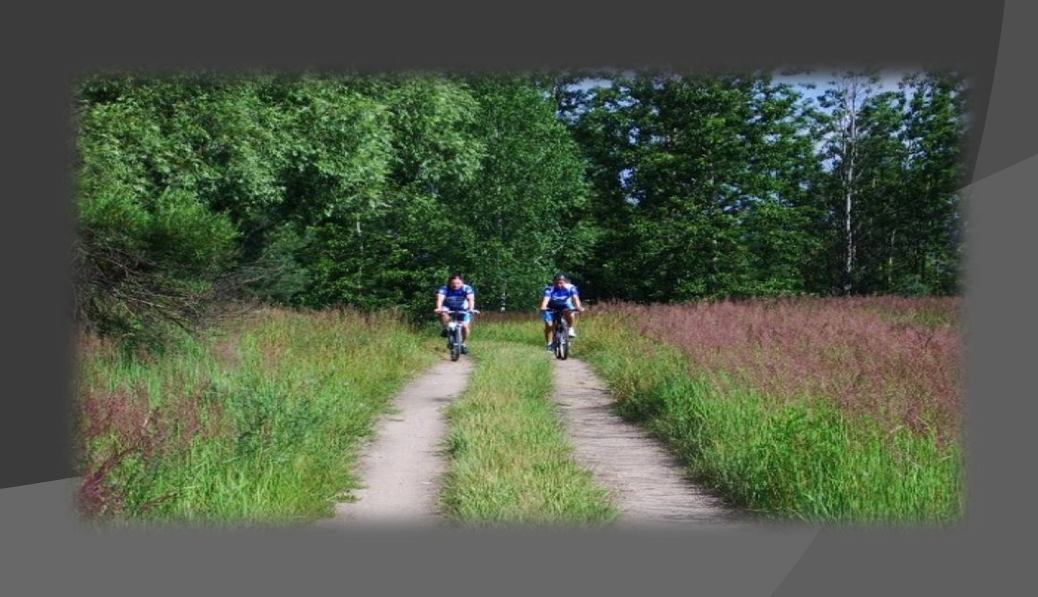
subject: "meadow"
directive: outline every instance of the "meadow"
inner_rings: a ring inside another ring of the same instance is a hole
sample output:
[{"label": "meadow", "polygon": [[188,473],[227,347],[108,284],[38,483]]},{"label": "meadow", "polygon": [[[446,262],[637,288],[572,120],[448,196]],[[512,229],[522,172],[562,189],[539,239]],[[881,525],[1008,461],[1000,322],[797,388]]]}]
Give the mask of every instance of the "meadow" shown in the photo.
[{"label": "meadow", "polygon": [[[646,427],[682,458],[690,475],[735,506],[768,518],[841,523],[948,523],[962,517],[965,489],[962,444],[962,321],[960,299],[881,297],[694,302],[668,305],[599,304],[580,317],[573,357],[587,360],[609,385],[618,414]],[[441,356],[434,325],[416,331],[395,314],[365,315],[355,311],[263,309],[195,336],[184,335],[159,350],[134,350],[86,333],[80,337],[76,400],[80,511],[88,517],[138,521],[267,524],[302,522],[325,516],[361,482],[353,473],[359,448],[397,389]],[[602,524],[616,518],[616,506],[571,457],[571,449],[552,400],[552,359],[544,350],[540,323],[533,313],[488,313],[477,323],[472,345],[476,367],[467,389],[448,409],[444,455],[449,465],[439,500],[447,517],[460,523]]]},{"label": "meadow", "polygon": [[[647,426],[683,458],[692,475],[734,504],[768,517],[831,522],[948,522],[961,517],[964,502],[963,455],[961,450],[962,374],[960,301],[956,299],[871,298],[722,301],[649,306],[619,303],[599,305],[581,318],[574,356],[588,360],[609,383],[621,415]],[[483,328],[485,336],[534,344],[542,342],[537,324],[509,316]]]},{"label": "meadow", "polygon": [[[873,72],[803,72],[803,82],[832,77],[817,88],[780,80],[769,69],[724,73],[578,70],[566,73],[479,73],[184,72],[155,76],[127,71],[84,75],[74,85],[75,180],[72,315],[79,337],[76,401],[80,509],[92,516],[150,520],[280,521],[318,518],[354,486],[352,458],[394,391],[438,357],[431,294],[455,271],[463,274],[487,309],[534,305],[553,272],[569,272],[589,295],[621,301],[586,314],[574,350],[610,382],[621,413],[652,428],[686,459],[693,474],[745,509],[809,519],[949,519],[961,511],[960,323],[954,298],[868,298],[872,295],[960,295],[965,215],[959,200],[967,175],[961,152],[968,127],[968,81],[952,71],[907,71],[881,84]],[[481,369],[498,367],[490,355],[507,353],[513,368],[485,377],[454,414],[461,436],[493,446],[513,421],[536,431],[529,463],[566,443],[550,427],[541,385],[516,386],[543,355],[502,346],[510,341],[542,349],[541,325],[532,311],[483,318],[472,349]],[[536,512],[483,496],[484,505],[447,502],[478,519],[554,519],[552,499]],[[457,445],[450,458],[492,471],[497,456]],[[272,307],[211,327],[212,314],[233,303]],[[496,409],[481,430],[464,415],[492,402]],[[854,298],[717,301],[718,297],[831,296]],[[602,512],[589,492],[585,509],[558,509],[593,520]],[[431,323],[432,330],[407,325],[400,313]]]}]

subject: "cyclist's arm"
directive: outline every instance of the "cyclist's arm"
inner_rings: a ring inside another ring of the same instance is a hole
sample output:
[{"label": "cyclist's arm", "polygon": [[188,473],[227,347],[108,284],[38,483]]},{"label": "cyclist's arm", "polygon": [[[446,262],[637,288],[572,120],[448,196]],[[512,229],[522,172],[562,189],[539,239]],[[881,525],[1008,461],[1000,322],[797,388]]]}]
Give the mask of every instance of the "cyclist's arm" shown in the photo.
[{"label": "cyclist's arm", "polygon": [[468,302],[468,309],[471,311],[475,311],[474,293],[469,293],[466,298]]},{"label": "cyclist's arm", "polygon": [[579,291],[575,285],[570,285],[569,289],[570,291],[570,295],[577,310],[583,310],[579,295]]},{"label": "cyclist's arm", "polygon": [[549,298],[547,295],[542,298],[542,301],[539,308],[541,310],[547,309]]},{"label": "cyclist's arm", "polygon": [[437,291],[436,298],[436,305],[435,310],[439,310],[442,308],[444,299],[444,295],[438,292]]}]

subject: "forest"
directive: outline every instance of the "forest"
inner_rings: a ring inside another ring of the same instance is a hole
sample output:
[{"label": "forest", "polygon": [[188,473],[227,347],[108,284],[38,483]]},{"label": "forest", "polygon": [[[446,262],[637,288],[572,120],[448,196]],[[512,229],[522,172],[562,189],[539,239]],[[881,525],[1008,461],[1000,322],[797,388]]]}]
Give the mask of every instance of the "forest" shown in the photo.
[{"label": "forest", "polygon": [[956,295],[961,292],[963,147],[968,125],[968,82],[954,72],[921,71],[891,75],[869,70],[784,75],[768,72],[702,73],[592,71],[504,73],[258,73],[97,74],[80,80],[75,91],[76,162],[75,318],[90,331],[127,340],[149,340],[171,325],[192,329],[216,306],[234,301],[312,308],[347,306],[363,310],[393,310],[427,318],[434,290],[457,271],[477,290],[477,308],[497,311],[534,310],[540,292],[557,270],[570,275],[586,300],[661,303],[728,298],[857,295]]}]

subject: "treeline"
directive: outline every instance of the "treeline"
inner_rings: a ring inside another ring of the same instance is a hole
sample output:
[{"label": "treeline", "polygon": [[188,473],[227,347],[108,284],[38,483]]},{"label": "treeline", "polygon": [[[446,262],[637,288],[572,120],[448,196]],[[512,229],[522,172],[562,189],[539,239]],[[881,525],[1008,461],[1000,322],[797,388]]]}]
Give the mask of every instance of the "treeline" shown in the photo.
[{"label": "treeline", "polygon": [[589,160],[588,176],[594,187],[593,213],[597,235],[585,275],[597,296],[663,302],[710,297],[740,297],[797,294],[950,294],[958,291],[961,240],[957,191],[964,183],[961,153],[966,123],[966,90],[963,80],[946,73],[917,74],[903,78],[897,90],[883,90],[875,73],[844,73],[823,88],[805,91],[760,75],[669,76],[657,72],[612,78],[605,88],[585,89],[559,88],[561,113]]},{"label": "treeline", "polygon": [[434,76],[178,76],[158,78],[100,77],[84,81],[78,92],[78,174],[77,313],[80,320],[104,332],[141,335],[164,320],[190,325],[213,301],[242,296],[292,305],[429,308],[433,289],[457,269],[478,285],[482,300],[523,305],[557,266],[569,231],[579,227],[579,212],[589,197],[580,150],[556,114],[555,104],[543,86],[512,77],[465,79]]},{"label": "treeline", "polygon": [[589,87],[574,76],[349,75],[261,75],[98,76],[83,80],[76,91],[77,161],[76,317],[100,332],[139,337],[167,322],[190,326],[213,304],[232,297],[313,307],[341,304],[416,312],[428,308],[432,289],[459,270],[475,285],[484,308],[529,308],[554,270],[568,271],[590,297],[664,302],[706,297],[848,292],[955,293],[959,245],[956,189],[962,185],[960,147],[965,125],[964,84],[950,75],[928,74],[906,79],[901,92],[875,94],[860,76],[826,92],[821,101],[761,75],[682,76],[644,73],[631,77],[610,74],[609,86]]}]

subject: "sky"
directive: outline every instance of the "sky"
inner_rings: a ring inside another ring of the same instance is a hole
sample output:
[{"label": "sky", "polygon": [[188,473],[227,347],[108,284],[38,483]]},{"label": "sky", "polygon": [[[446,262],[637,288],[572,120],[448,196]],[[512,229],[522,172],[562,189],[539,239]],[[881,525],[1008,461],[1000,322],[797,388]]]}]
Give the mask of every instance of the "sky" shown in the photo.
[{"label": "sky", "polygon": [[[791,84],[798,89],[805,98],[810,98],[816,102],[819,96],[823,94],[830,85],[831,81],[837,77],[837,72],[829,70],[820,70],[812,72],[789,75],[774,73],[773,78],[775,82]],[[898,85],[904,75],[911,71],[899,70],[880,70],[879,79],[874,92],[879,93],[898,90]],[[583,90],[610,85],[612,83],[607,79],[598,79],[591,78],[582,80],[574,85],[578,89]],[[819,106],[815,103],[817,108],[824,111],[829,111]],[[911,91],[909,91],[909,99],[911,99]]]},{"label": "sky", "polygon": [[[834,77],[834,73],[830,71],[820,71],[812,73],[793,75],[783,75],[777,74],[773,76],[775,82],[787,83],[799,88],[807,95],[809,93],[813,96],[821,95]],[[896,91],[901,78],[905,75],[907,71],[881,71],[877,92]],[[805,86],[814,84],[815,88],[811,90]]]},{"label": "sky", "polygon": [[[830,71],[816,71],[816,72],[787,75],[776,74],[772,76],[776,82],[787,83],[796,86],[806,95],[816,96],[822,94],[829,85],[829,81],[834,78],[834,73]],[[899,82],[906,71],[885,70],[880,72],[880,79],[877,92],[896,91]],[[584,90],[609,84],[608,79],[585,79],[575,85],[579,89]],[[816,85],[812,91],[807,86],[812,84]]]}]

